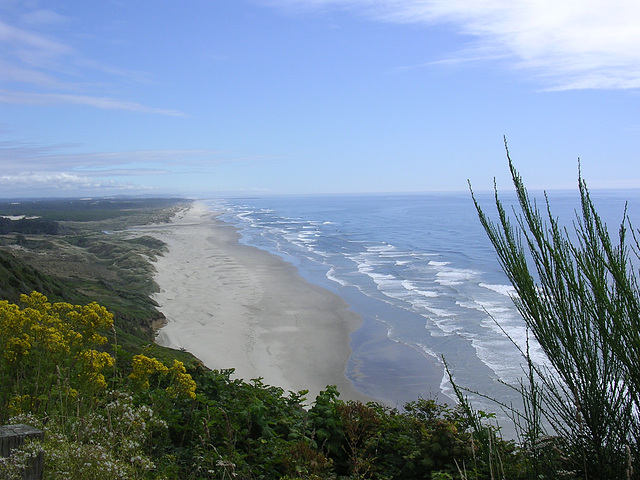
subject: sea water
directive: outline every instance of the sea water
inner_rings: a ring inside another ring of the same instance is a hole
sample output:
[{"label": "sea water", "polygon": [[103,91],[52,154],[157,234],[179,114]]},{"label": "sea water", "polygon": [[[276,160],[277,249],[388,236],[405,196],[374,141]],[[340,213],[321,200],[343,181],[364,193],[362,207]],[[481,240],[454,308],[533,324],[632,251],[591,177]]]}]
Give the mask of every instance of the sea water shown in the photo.
[{"label": "sea water", "polygon": [[[297,267],[302,277],[339,295],[364,319],[363,325],[351,338],[352,354],[345,373],[359,390],[381,401],[398,406],[418,398],[437,398],[451,403],[455,397],[445,363],[456,384],[482,395],[471,395],[477,408],[494,412],[498,407],[482,396],[499,398],[502,403],[519,405],[519,395],[506,385],[516,385],[524,375],[522,350],[528,349],[535,362],[545,363],[545,356],[529,333],[512,300],[514,292],[480,223],[469,193],[437,193],[431,194],[317,196],[272,196],[210,200],[209,205],[212,210],[223,213],[221,219],[235,225],[241,234],[241,242],[271,252]],[[630,213],[640,213],[639,192],[591,194],[603,217],[617,229],[627,199],[631,202]],[[580,200],[576,193],[557,192],[549,195],[553,214],[570,227]],[[490,217],[496,218],[492,194],[478,194],[478,199]],[[507,194],[503,200],[506,205],[516,204],[514,195]]]}]

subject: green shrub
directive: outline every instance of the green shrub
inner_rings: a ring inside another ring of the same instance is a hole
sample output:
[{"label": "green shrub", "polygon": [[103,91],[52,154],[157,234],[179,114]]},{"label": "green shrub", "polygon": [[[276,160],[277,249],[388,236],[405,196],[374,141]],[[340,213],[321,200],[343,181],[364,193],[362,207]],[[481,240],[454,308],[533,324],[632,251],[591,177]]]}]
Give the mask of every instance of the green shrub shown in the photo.
[{"label": "green shrub", "polygon": [[495,191],[498,223],[490,221],[471,192],[480,220],[499,257],[502,267],[515,288],[514,303],[548,358],[550,366],[534,366],[524,351],[530,377],[519,388],[525,398],[523,437],[535,472],[548,469],[548,458],[539,457],[536,446],[545,436],[541,414],[553,428],[554,449],[559,452],[557,471],[572,472],[579,478],[599,479],[628,478],[640,469],[637,459],[627,452],[637,452],[640,429],[638,414],[640,406],[640,294],[632,258],[638,258],[638,244],[634,236],[632,244],[628,245],[628,237],[633,231],[624,212],[616,240],[612,239],[605,224],[597,213],[584,180],[579,176],[580,205],[572,231],[561,225],[553,214],[547,197],[543,214],[529,196],[521,178],[506,151],[520,210],[509,216]]}]

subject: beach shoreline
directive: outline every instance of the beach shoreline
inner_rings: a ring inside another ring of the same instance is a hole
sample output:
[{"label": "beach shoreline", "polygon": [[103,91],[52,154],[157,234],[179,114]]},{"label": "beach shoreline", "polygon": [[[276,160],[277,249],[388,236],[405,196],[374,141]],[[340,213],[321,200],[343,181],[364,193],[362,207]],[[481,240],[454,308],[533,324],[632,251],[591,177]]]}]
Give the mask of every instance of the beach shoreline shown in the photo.
[{"label": "beach shoreline", "polygon": [[211,369],[235,369],[234,377],[247,381],[259,377],[267,385],[281,387],[285,391],[308,390],[307,399],[311,401],[328,385],[336,385],[343,400],[373,400],[356,389],[344,373],[351,354],[350,337],[362,324],[362,318],[339,296],[302,278],[294,267],[278,257],[254,247],[241,244],[239,234],[233,225],[223,222],[203,202],[194,202],[189,209],[179,212],[169,224],[140,227],[138,231],[158,238],[167,245],[167,251],[156,259],[154,280],[160,288],[153,298],[166,318],[166,324],[158,332],[156,343],[167,347],[188,350]]}]

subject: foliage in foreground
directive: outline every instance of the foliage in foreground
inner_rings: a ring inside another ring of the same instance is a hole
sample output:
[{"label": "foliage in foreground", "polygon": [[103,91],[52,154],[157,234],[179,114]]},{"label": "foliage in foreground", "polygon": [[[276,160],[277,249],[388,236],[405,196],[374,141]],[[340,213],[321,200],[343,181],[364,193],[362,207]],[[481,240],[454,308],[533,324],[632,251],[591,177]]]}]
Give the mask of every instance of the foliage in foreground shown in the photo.
[{"label": "foliage in foreground", "polygon": [[[340,401],[337,388],[329,386],[306,408],[303,392],[285,394],[282,389],[264,385],[259,378],[248,383],[231,377],[233,370],[211,371],[196,363],[187,367],[178,360],[169,365],[139,353],[128,366],[120,368],[114,358],[120,351],[108,342],[105,333],[113,328],[111,313],[94,303],[85,306],[51,302],[36,292],[22,298],[22,306],[0,301],[0,419],[6,423],[27,423],[47,431],[44,445],[29,445],[12,457],[0,461],[1,478],[19,478],[19,465],[43,447],[47,479],[214,479],[218,478],[285,479],[377,478],[382,479],[427,478],[491,478],[490,466],[485,460],[462,410],[437,404],[432,400],[417,400],[406,405],[403,412],[377,404]],[[520,456],[511,443],[499,441],[495,445],[515,477]]]},{"label": "foliage in foreground", "polygon": [[[550,365],[534,365],[527,352],[522,351],[529,376],[517,388],[523,395],[525,410],[514,413],[524,447],[528,450],[534,473],[541,475],[547,468],[553,456],[568,477],[594,479],[639,478],[640,402],[640,292],[633,262],[639,259],[640,248],[625,212],[619,227],[617,239],[612,239],[603,221],[597,213],[584,180],[579,175],[580,207],[571,230],[563,227],[553,215],[547,197],[544,215],[529,196],[521,178],[506,151],[520,209],[510,216],[495,192],[498,222],[493,224],[473,197],[479,218],[496,250],[503,269],[515,288],[514,302],[531,332],[547,356]],[[545,425],[551,425],[551,431],[547,433]]]}]

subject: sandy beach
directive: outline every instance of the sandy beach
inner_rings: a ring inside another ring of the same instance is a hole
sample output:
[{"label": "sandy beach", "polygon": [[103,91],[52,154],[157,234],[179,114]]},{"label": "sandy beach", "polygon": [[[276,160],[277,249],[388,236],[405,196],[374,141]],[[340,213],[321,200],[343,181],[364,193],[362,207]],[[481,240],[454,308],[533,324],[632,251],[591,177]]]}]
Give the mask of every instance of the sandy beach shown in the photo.
[{"label": "sandy beach", "polygon": [[204,204],[196,202],[191,208],[176,215],[170,224],[141,227],[138,231],[158,238],[167,244],[168,251],[157,258],[155,279],[161,290],[154,297],[168,322],[159,332],[156,343],[176,349],[185,348],[213,369],[235,368],[235,377],[247,380],[262,377],[265,384],[282,387],[286,391],[310,390],[307,398],[311,400],[328,385],[337,385],[343,399],[370,400],[355,389],[343,373],[351,352],[349,345],[350,335],[361,325],[362,319],[353,312],[342,298],[303,279],[292,265],[269,253],[238,243],[239,235],[234,227],[219,220]]}]

